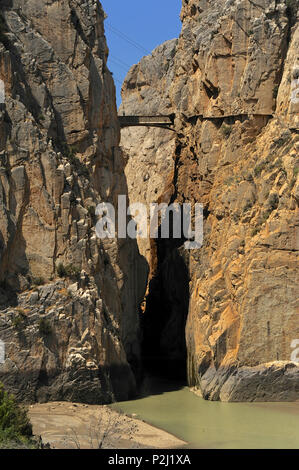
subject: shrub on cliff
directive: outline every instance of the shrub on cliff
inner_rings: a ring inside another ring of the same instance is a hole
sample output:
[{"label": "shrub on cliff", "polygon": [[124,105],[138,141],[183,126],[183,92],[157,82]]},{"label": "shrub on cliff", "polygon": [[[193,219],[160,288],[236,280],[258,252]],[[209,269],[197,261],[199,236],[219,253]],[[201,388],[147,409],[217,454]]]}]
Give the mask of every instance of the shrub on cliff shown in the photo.
[{"label": "shrub on cliff", "polygon": [[62,143],[62,150],[63,154],[75,168],[79,175],[87,177],[89,177],[89,172],[87,166],[81,160],[77,157],[78,149],[75,145],[70,146],[65,143]]},{"label": "shrub on cliff", "polygon": [[80,268],[77,267],[72,264],[69,264],[65,266],[64,267],[63,263],[59,263],[57,267],[57,273],[60,278],[66,277],[77,280],[76,279],[79,277],[80,272]]},{"label": "shrub on cliff", "polygon": [[50,323],[49,320],[42,318],[41,318],[39,322],[39,331],[42,336],[47,336],[51,334],[52,332],[52,328]]},{"label": "shrub on cliff", "polygon": [[36,278],[32,278],[32,284],[36,286],[40,286],[45,284],[45,282],[44,278],[40,277],[34,277]]},{"label": "shrub on cliff", "polygon": [[232,130],[232,126],[227,124],[223,123],[221,129],[221,131],[224,137],[227,138],[231,135]]},{"label": "shrub on cliff", "polygon": [[294,25],[296,21],[298,6],[298,0],[286,0],[287,12],[288,15],[290,19],[291,25]]},{"label": "shrub on cliff", "polygon": [[26,410],[17,403],[15,397],[4,390],[4,386],[0,382],[0,448],[30,447],[37,447],[37,443],[32,436],[32,427]]}]

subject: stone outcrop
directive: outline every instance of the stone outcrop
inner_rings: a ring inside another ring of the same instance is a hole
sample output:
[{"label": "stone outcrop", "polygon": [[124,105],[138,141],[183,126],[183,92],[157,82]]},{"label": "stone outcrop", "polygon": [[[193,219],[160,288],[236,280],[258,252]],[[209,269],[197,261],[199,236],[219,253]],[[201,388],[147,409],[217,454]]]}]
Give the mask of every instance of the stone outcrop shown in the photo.
[{"label": "stone outcrop", "polygon": [[120,136],[116,108],[114,83],[106,64],[108,53],[104,32],[104,13],[98,1],[5,0],[1,2],[0,33],[0,78],[5,88],[5,104],[0,104],[0,309],[0,336],[6,347],[6,362],[0,366],[0,380],[21,399],[26,401],[60,399],[77,400],[101,403],[116,398],[127,398],[136,392],[135,374],[139,371],[138,307],[144,291],[146,267],[134,241],[98,239],[95,232],[95,207],[100,201],[116,203],[118,194],[127,194],[123,157],[119,147]]},{"label": "stone outcrop", "polygon": [[204,243],[200,250],[184,250],[183,240],[137,240],[140,248],[150,265],[150,275],[143,317],[145,354],[152,357],[156,354],[165,371],[171,369],[176,373],[187,355],[187,374],[189,384],[198,388],[206,399],[230,401],[255,400],[295,400],[299,398],[298,363],[291,361],[294,340],[299,339],[298,268],[299,236],[298,122],[299,102],[296,92],[298,88],[298,2],[282,0],[275,1],[225,0],[217,2],[206,0],[184,0],[181,14],[182,30],[179,39],[165,43],[131,69],[123,86],[123,101],[121,110],[127,114],[174,114],[176,134],[166,130],[123,130],[121,143],[127,154],[127,174],[130,202],[201,202],[204,206]]}]

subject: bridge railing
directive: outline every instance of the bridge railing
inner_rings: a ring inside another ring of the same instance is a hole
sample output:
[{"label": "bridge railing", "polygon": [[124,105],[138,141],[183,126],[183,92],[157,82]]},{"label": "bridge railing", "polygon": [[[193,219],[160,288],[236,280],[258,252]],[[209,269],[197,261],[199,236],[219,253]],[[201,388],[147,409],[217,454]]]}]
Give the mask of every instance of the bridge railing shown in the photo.
[{"label": "bridge railing", "polygon": [[134,126],[142,125],[145,126],[171,126],[173,125],[173,121],[170,116],[119,116],[119,122],[121,127]]}]

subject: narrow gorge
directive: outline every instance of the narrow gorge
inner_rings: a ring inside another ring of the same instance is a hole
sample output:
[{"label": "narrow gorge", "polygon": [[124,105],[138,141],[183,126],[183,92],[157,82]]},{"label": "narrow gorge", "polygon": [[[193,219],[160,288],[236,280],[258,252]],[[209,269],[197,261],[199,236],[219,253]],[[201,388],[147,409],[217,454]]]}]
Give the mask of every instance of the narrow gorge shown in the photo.
[{"label": "narrow gorge", "polygon": [[[183,0],[181,15],[182,29],[179,38],[165,42],[131,68],[122,87],[122,103],[117,114],[114,80],[107,66],[108,50],[104,32],[105,14],[98,0],[2,0],[0,15],[0,82],[3,86],[5,100],[0,106],[0,336],[5,346],[5,362],[0,365],[0,381],[21,400],[28,403],[64,400],[94,404],[135,398],[147,373],[186,382],[205,399],[227,401],[295,401],[299,399],[299,358],[293,354],[299,343],[298,255],[299,251],[299,98],[299,37],[297,0]],[[186,250],[183,238],[99,239],[96,235],[96,208],[100,201],[117,205],[119,195],[125,195],[128,203],[203,203],[204,239],[201,249]],[[120,127],[118,116],[172,116],[174,129],[154,127]]]},{"label": "narrow gorge", "polygon": [[[200,250],[185,250],[183,240],[138,240],[139,250],[149,263],[150,271],[142,321],[144,326],[143,353],[154,368],[162,367],[162,373],[182,377],[186,374],[189,386],[196,386],[205,399],[229,401],[297,400],[299,395],[298,365],[291,361],[293,343],[299,334],[298,273],[299,229],[298,202],[299,99],[295,99],[299,75],[299,57],[298,2],[274,1],[213,1],[184,0],[181,14],[182,30],[180,37],[166,42],[130,70],[122,89],[121,115],[175,115],[175,131],[155,128],[127,128],[122,131],[121,145],[127,157],[126,174],[130,201],[169,203],[200,202],[204,207],[204,243]],[[186,356],[188,369],[184,373]]]}]

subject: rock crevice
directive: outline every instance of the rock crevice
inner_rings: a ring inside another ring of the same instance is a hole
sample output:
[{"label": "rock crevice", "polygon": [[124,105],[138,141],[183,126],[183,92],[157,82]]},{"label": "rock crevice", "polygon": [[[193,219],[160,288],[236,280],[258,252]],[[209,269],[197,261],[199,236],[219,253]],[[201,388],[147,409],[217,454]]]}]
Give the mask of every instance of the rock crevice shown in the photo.
[{"label": "rock crevice", "polygon": [[[131,69],[124,84],[122,109],[127,114],[175,114],[176,135],[161,131],[141,129],[133,133],[126,129],[122,130],[121,144],[128,156],[126,170],[129,198],[133,202],[198,202],[204,204],[204,243],[200,250],[184,250],[183,239],[180,246],[165,243],[162,251],[160,240],[138,240],[139,249],[151,266],[147,294],[144,303],[145,338],[154,330],[161,359],[169,360],[173,357],[174,337],[180,338],[180,330],[177,326],[184,316],[177,294],[181,292],[182,284],[175,259],[180,256],[189,282],[186,294],[185,342],[187,354],[187,374],[189,385],[197,387],[205,398],[213,400],[237,401],[248,400],[295,400],[299,399],[298,380],[298,363],[293,362],[293,340],[299,337],[298,322],[298,244],[299,240],[298,213],[298,100],[294,99],[298,64],[298,7],[294,1],[290,17],[290,2],[282,0],[276,2],[260,1],[258,5],[248,0],[215,2],[199,0],[182,1],[182,31],[178,40],[168,41]],[[160,319],[165,315],[170,321],[155,329],[158,310]]]}]

